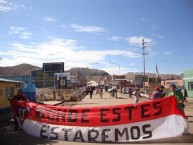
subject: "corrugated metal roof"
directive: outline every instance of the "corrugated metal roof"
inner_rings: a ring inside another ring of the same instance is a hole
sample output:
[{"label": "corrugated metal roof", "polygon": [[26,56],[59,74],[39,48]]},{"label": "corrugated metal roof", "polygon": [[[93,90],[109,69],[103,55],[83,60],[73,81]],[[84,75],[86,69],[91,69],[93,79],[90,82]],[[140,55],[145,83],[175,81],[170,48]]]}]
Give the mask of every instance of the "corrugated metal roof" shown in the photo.
[{"label": "corrugated metal roof", "polygon": [[20,83],[26,83],[21,81],[12,80],[1,78],[0,77],[0,82],[7,82]]}]

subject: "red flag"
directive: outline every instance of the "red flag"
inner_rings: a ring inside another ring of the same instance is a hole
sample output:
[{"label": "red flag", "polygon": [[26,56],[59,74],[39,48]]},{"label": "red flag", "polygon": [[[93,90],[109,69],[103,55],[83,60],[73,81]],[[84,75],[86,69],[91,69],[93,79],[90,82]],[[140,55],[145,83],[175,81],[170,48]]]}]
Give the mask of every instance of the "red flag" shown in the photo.
[{"label": "red flag", "polygon": [[157,64],[156,65],[156,80],[160,79],[159,78],[159,74]]}]

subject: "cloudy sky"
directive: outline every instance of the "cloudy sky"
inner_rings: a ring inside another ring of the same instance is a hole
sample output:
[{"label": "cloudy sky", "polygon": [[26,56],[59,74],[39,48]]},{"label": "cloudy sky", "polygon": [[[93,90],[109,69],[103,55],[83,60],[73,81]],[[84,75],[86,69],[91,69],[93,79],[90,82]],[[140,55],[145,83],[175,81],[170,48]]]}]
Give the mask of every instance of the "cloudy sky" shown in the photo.
[{"label": "cloudy sky", "polygon": [[42,63],[49,62],[65,62],[65,70],[75,67],[86,67],[106,70],[111,74],[123,74],[127,72],[143,72],[142,45],[143,38],[145,42],[145,66],[146,72],[156,73],[156,63],[160,73],[171,73],[180,74],[185,70],[193,68],[193,1],[191,0],[0,0],[0,59],[1,57],[0,66],[12,66],[24,63],[28,63],[37,66],[42,67]]}]

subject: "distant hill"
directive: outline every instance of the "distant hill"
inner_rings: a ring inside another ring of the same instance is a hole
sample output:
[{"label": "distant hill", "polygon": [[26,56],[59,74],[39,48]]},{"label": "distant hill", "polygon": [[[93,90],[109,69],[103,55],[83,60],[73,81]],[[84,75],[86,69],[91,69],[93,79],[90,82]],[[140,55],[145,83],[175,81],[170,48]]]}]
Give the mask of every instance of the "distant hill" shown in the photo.
[{"label": "distant hill", "polygon": [[15,65],[17,66],[4,67],[0,67],[0,75],[15,75],[24,76],[29,75],[31,70],[38,70],[42,69],[40,68],[39,67],[28,64],[27,64],[23,63],[25,64]]},{"label": "distant hill", "polygon": [[105,71],[96,69],[82,68],[72,68],[69,70],[71,74],[76,74],[74,75],[79,74],[77,75],[86,77],[87,80],[96,80],[94,81],[99,82],[102,80],[100,79],[108,76],[110,75]]},{"label": "distant hill", "polygon": [[[0,67],[0,75],[14,75],[25,76],[30,74],[30,71],[35,70],[41,70],[42,68],[28,64],[24,64],[26,63],[14,66],[4,67]],[[94,76],[106,76],[110,75],[106,72],[102,70],[95,69],[83,68],[70,68],[72,69],[68,70],[69,71],[73,74],[78,74],[79,72],[79,75],[91,77]]]},{"label": "distant hill", "polygon": [[[22,76],[29,75],[31,70],[40,70],[41,68],[39,67],[24,63],[19,65],[8,67],[0,67],[0,75],[17,75]],[[71,68],[69,71],[73,74],[77,74],[85,76],[90,80],[91,79],[95,80],[99,80],[100,78],[104,76],[108,76],[109,74],[106,72],[102,70],[95,69],[83,68]],[[161,79],[181,79],[183,78],[183,74],[179,75],[173,74],[160,74]],[[126,79],[133,80],[135,79],[135,75],[143,75],[143,73],[141,72],[135,72],[137,73],[131,72],[125,73]],[[156,74],[154,73],[145,73],[150,77],[156,77]]]},{"label": "distant hill", "polygon": [[[160,78],[163,80],[164,79],[165,80],[169,80],[174,79],[175,80],[182,79],[183,78],[183,74],[178,75],[174,74],[160,74]],[[131,72],[129,72],[125,74],[126,78],[130,80],[134,80],[136,74],[137,75],[143,75],[143,72],[135,72],[137,73]],[[154,73],[146,73],[146,75],[150,78],[156,78],[156,74]]]},{"label": "distant hill", "polygon": [[79,75],[90,76],[108,76],[109,74],[105,71],[96,69],[82,68],[71,68],[69,71],[73,74],[79,73]]}]

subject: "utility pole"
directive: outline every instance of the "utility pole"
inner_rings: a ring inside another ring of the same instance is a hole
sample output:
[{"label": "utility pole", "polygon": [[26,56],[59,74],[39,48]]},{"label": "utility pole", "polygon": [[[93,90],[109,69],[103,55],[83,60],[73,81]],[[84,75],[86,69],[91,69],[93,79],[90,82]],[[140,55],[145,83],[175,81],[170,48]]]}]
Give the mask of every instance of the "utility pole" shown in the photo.
[{"label": "utility pole", "polygon": [[[0,63],[1,65],[2,58],[0,58]],[[1,76],[1,72],[0,74]]]},{"label": "utility pole", "polygon": [[145,48],[148,47],[144,45],[148,42],[144,42],[146,41],[143,39],[142,40],[142,49],[143,63],[143,87],[145,92],[145,55],[147,55],[147,53],[145,53]]},{"label": "utility pole", "polygon": [[118,67],[119,71],[119,75],[118,77],[120,80],[120,64],[112,62],[108,62],[111,64],[113,64],[118,65],[119,69]]}]

